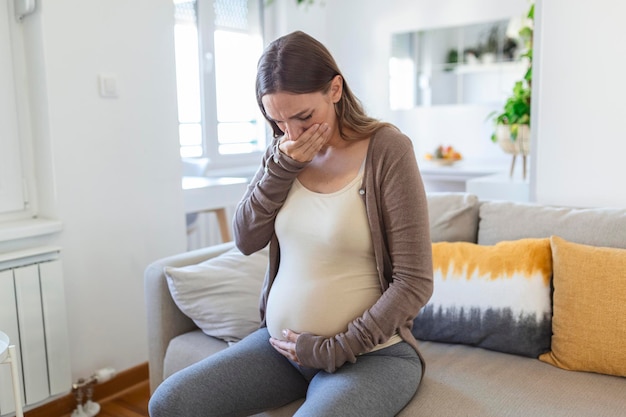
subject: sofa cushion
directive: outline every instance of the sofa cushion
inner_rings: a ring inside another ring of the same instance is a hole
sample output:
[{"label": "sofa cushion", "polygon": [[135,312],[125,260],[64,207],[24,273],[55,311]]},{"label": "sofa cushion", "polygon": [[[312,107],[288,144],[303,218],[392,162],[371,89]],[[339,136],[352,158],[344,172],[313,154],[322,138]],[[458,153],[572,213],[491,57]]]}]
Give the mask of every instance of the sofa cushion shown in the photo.
[{"label": "sofa cushion", "polygon": [[450,193],[443,192],[439,193],[430,193],[427,195],[431,238],[432,242],[447,241],[459,241],[476,242],[478,230],[478,218],[479,202],[477,196],[466,193]]},{"label": "sofa cushion", "polygon": [[414,321],[413,332],[418,339],[471,345],[535,358],[550,349],[551,323],[550,281],[552,270],[550,244],[549,239],[525,239],[516,241],[501,242],[493,246],[483,246],[466,242],[440,242],[433,245],[434,292],[430,300]]},{"label": "sofa cushion", "polygon": [[595,372],[626,377],[626,250],[620,249],[583,245],[569,242],[555,235],[551,240],[554,262],[553,331],[551,352],[540,356],[541,360],[564,369]]},{"label": "sofa cushion", "polygon": [[416,395],[398,417],[413,417],[417,416],[440,417],[460,416],[483,417],[555,417],[592,416],[613,417],[622,416],[626,407],[626,379],[612,376],[568,371],[553,367],[535,359],[466,346],[429,342],[420,342],[420,350],[426,363],[426,374]]},{"label": "sofa cushion", "polygon": [[479,224],[478,243],[484,245],[492,245],[503,240],[515,240],[525,238],[548,238],[554,234],[572,242],[596,246],[606,246],[626,249],[626,209],[595,208],[583,209],[544,206],[533,204],[528,204],[499,201],[488,201],[480,204],[479,215],[480,219]]},{"label": "sofa cushion", "polygon": [[241,253],[236,247],[227,252],[198,264],[182,267],[165,267],[164,271],[173,300],[182,312],[193,320],[196,325],[206,334],[229,342],[238,341],[259,327],[260,321],[260,314],[258,309],[260,293],[268,262],[268,248],[247,256]]},{"label": "sofa cushion", "polygon": [[204,359],[226,348],[230,345],[223,340],[208,336],[199,329],[190,332],[184,333],[170,340],[165,354],[163,366],[163,377],[164,379],[176,372]]}]

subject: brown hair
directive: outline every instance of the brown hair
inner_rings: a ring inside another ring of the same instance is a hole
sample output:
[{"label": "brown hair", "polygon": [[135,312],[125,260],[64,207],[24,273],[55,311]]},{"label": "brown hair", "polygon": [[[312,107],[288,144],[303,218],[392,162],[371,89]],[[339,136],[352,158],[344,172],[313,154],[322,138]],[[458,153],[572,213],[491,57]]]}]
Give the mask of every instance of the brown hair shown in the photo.
[{"label": "brown hair", "polygon": [[[277,39],[268,45],[258,63],[256,82],[256,96],[258,105],[262,113],[271,125],[275,137],[283,136],[284,132],[267,116],[262,101],[263,96],[280,92],[299,94],[318,92],[327,93],[335,76],[341,75],[343,86],[342,96],[335,106],[335,111],[337,115],[339,132],[343,139],[363,139],[369,137],[381,127],[390,125],[366,115],[360,102],[349,88],[334,59],[326,47],[308,34],[297,31]],[[346,132],[350,130],[350,137]]]}]

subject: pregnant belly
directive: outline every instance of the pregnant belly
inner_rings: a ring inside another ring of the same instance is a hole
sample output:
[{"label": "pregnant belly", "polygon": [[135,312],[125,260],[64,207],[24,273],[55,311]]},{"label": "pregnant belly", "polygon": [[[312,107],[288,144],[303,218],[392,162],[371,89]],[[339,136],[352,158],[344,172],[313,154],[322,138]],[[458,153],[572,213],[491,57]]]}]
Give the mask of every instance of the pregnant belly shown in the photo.
[{"label": "pregnant belly", "polygon": [[330,337],[346,331],[349,323],[361,315],[376,302],[380,295],[380,287],[375,282],[364,280],[362,276],[356,283],[349,279],[331,279],[303,281],[277,278],[271,289],[268,299],[266,313],[266,322],[270,336],[282,339],[281,333],[283,329],[290,329],[297,332],[307,332],[326,337]]}]

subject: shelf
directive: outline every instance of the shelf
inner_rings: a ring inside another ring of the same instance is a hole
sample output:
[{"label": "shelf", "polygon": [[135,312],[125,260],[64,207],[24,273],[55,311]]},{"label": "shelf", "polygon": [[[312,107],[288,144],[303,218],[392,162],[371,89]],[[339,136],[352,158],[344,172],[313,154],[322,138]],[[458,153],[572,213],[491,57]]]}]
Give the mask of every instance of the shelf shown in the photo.
[{"label": "shelf", "polygon": [[57,220],[37,218],[33,219],[28,219],[3,223],[0,223],[0,242],[4,242],[26,238],[40,236],[60,232],[62,229],[62,222]]},{"label": "shelf", "polygon": [[503,61],[501,62],[473,64],[461,64],[455,67],[453,71],[457,74],[480,73],[488,72],[509,71],[513,72],[522,71],[528,68],[528,63],[524,61]]}]

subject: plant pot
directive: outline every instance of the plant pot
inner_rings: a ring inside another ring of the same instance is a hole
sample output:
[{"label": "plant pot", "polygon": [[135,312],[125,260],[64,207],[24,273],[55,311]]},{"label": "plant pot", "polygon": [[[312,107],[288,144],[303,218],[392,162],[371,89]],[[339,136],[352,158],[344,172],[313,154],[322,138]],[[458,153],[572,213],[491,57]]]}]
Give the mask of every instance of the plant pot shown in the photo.
[{"label": "plant pot", "polygon": [[483,53],[480,58],[482,64],[491,64],[495,62],[496,60],[496,54],[492,52],[485,52],[487,53]]},{"label": "plant pot", "polygon": [[497,141],[501,148],[507,153],[513,155],[510,171],[510,176],[512,179],[514,172],[516,159],[517,155],[522,155],[522,159],[523,179],[525,180],[527,176],[527,156],[530,152],[530,126],[525,124],[523,125],[518,125],[517,137],[513,140],[509,125],[496,125],[496,135]]},{"label": "plant pot", "polygon": [[514,155],[520,155],[527,156],[530,152],[530,129],[529,125],[519,125],[517,136],[514,140],[511,135],[510,126],[508,125],[496,125],[496,135],[497,141],[501,148],[507,153]]}]

